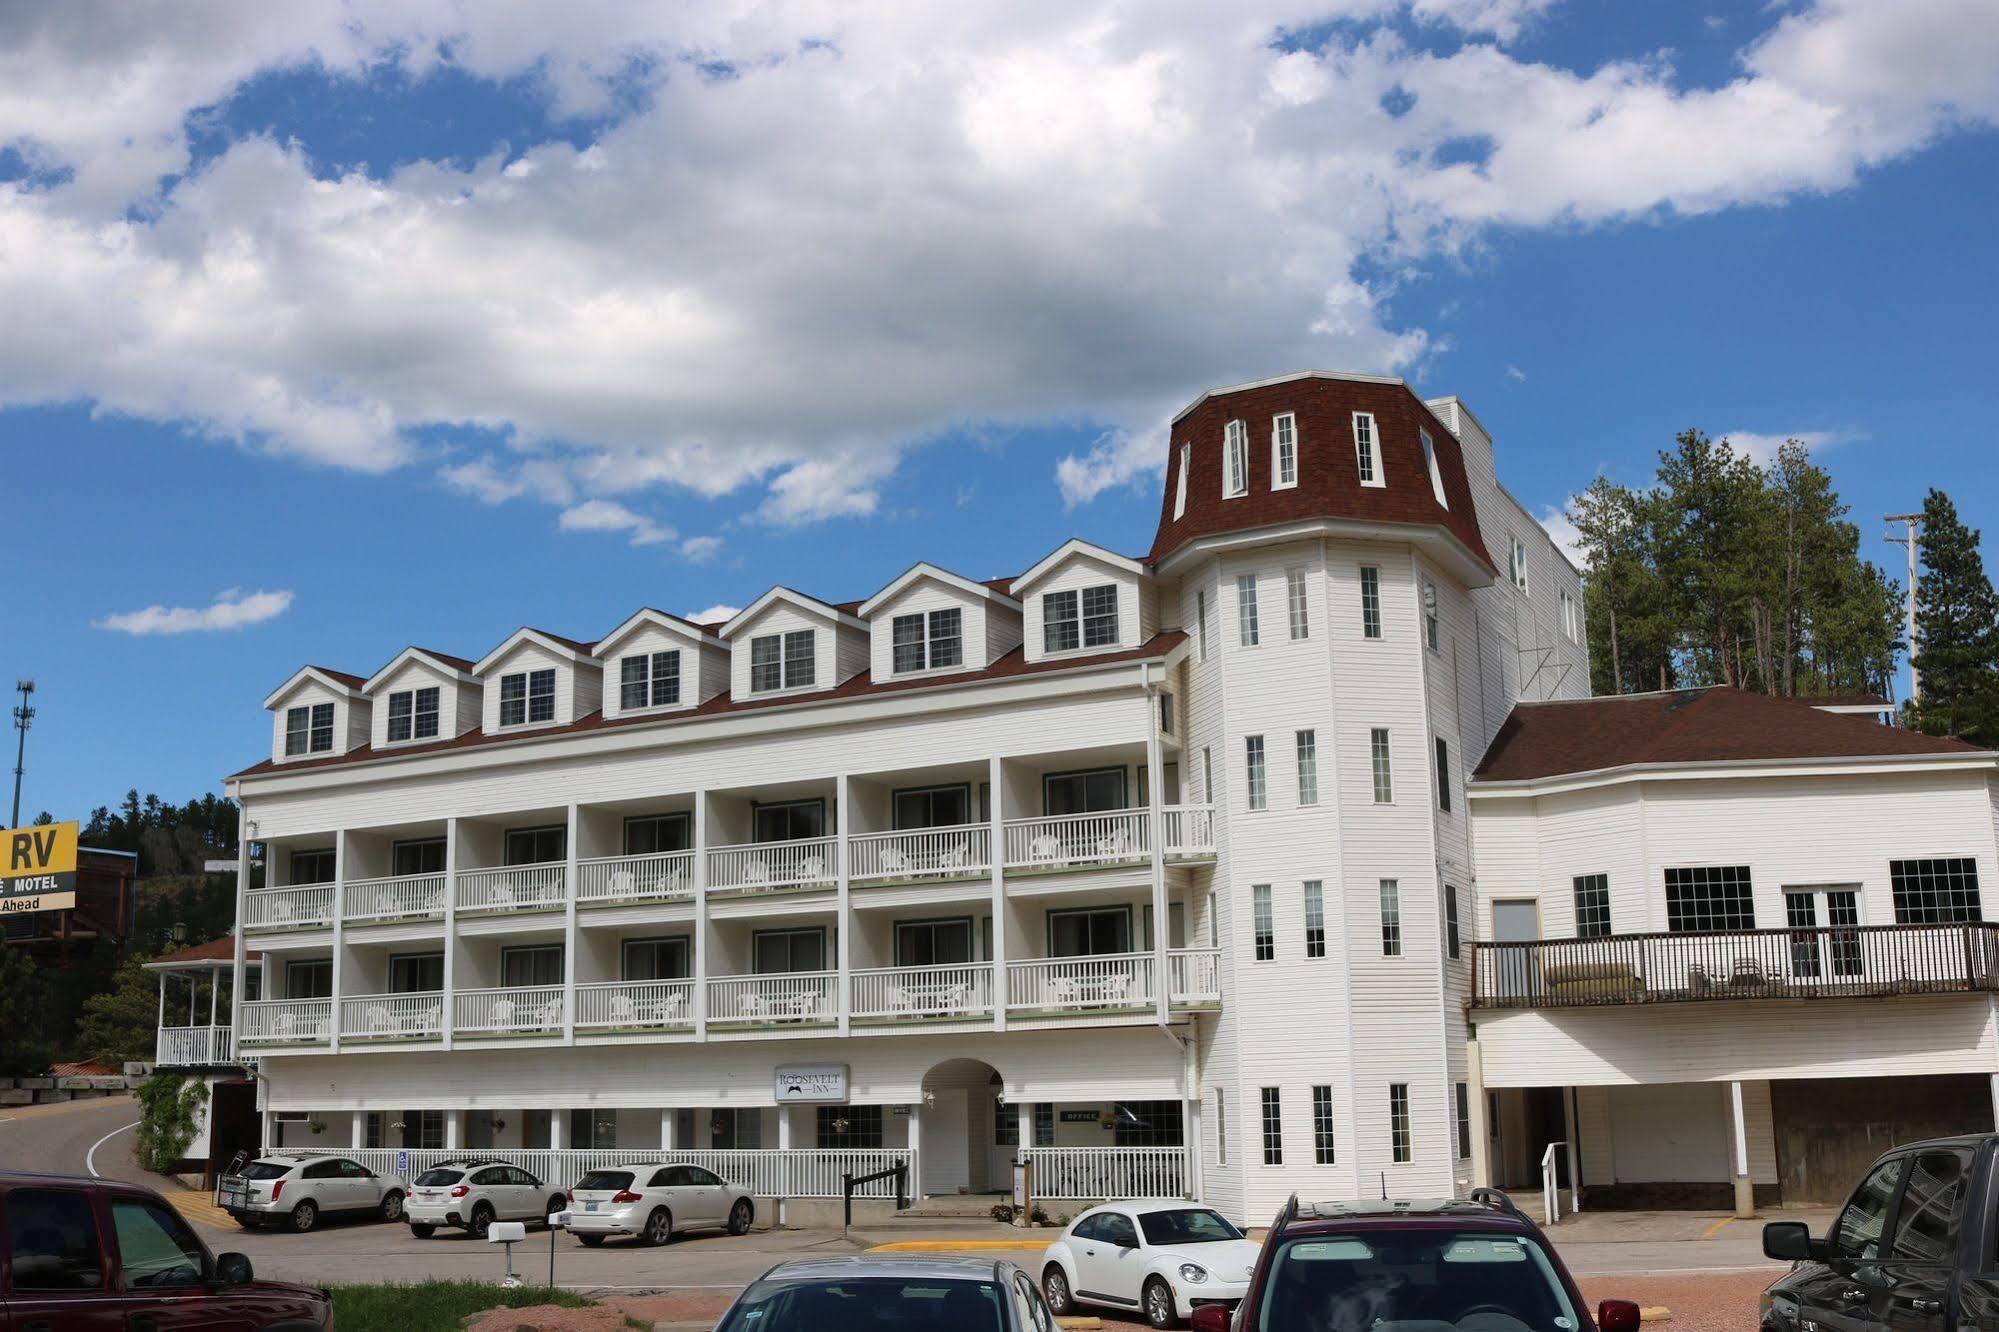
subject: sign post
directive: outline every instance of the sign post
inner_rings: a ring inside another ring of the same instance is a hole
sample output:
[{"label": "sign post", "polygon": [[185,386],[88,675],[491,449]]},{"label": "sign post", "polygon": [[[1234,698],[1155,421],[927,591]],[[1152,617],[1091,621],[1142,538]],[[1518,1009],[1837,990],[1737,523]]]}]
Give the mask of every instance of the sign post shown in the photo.
[{"label": "sign post", "polygon": [[79,825],[73,821],[10,829],[0,829],[0,915],[74,909],[76,898],[76,878]]}]

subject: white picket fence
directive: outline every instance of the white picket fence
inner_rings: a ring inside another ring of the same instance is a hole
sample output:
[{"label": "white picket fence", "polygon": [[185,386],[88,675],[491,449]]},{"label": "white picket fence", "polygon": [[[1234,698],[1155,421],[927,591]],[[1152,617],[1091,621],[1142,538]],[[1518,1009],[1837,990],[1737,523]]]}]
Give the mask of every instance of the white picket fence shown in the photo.
[{"label": "white picket fence", "polygon": [[[417,1149],[328,1147],[328,1153],[356,1161],[377,1174],[411,1180],[441,1161],[473,1157],[520,1166],[551,1187],[568,1189],[591,1170],[670,1163],[698,1164],[759,1198],[842,1198],[844,1175],[869,1175],[902,1162],[911,1166],[907,1188],[915,1188],[914,1153],[907,1149],[676,1150],[642,1149]],[[856,1187],[856,1198],[893,1198],[895,1181],[886,1179]]]},{"label": "white picket fence", "polygon": [[1035,1197],[1053,1200],[1093,1200],[1187,1197],[1185,1147],[1029,1148],[1026,1154],[1033,1167],[1033,1190]]},{"label": "white picket fence", "polygon": [[203,1026],[190,1027],[162,1027],[157,1029],[156,1046],[156,1063],[162,1066],[199,1066],[229,1063],[231,1050],[231,1029],[227,1026]]}]

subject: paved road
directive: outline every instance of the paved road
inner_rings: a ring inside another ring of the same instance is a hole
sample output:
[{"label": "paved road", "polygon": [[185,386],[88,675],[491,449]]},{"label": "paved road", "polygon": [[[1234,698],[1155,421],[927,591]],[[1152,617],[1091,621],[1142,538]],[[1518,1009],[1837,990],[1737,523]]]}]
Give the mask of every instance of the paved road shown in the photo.
[{"label": "paved road", "polygon": [[91,1161],[99,1175],[171,1190],[179,1186],[141,1170],[132,1154],[132,1131],[138,1119],[138,1105],[129,1097],[123,1096],[0,1110],[0,1166],[10,1169],[43,1170],[59,1173],[88,1174]]}]

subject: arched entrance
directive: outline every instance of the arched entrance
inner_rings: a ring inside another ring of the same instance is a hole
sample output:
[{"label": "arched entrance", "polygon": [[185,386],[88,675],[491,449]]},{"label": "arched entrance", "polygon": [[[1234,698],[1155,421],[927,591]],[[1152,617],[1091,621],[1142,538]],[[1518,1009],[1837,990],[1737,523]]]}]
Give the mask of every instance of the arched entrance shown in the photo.
[{"label": "arched entrance", "polygon": [[920,1194],[932,1196],[1003,1191],[1010,1179],[1003,1173],[995,1178],[993,1162],[994,1112],[1001,1085],[1000,1075],[990,1065],[975,1059],[951,1059],[933,1066],[921,1081],[922,1101],[918,1109]]}]

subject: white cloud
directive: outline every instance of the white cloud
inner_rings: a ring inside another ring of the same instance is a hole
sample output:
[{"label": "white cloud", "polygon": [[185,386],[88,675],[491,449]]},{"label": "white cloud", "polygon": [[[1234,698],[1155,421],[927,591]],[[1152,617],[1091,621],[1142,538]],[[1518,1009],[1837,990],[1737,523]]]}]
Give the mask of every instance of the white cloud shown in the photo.
[{"label": "white cloud", "polygon": [[1770,433],[1736,430],[1725,432],[1724,436],[1739,451],[1761,466],[1767,466],[1775,460],[1778,449],[1786,440],[1796,439],[1808,452],[1860,438],[1859,432],[1847,430],[1812,430]]},{"label": "white cloud", "polygon": [[157,604],[139,610],[109,614],[93,622],[93,627],[136,636],[161,635],[230,630],[270,620],[285,612],[294,601],[294,592],[287,590],[244,593],[239,587],[223,590],[207,607],[173,607]]},{"label": "white cloud", "polygon": [[682,617],[698,625],[716,626],[726,622],[741,613],[742,607],[719,603],[702,610],[688,613]]},{"label": "white cloud", "polygon": [[680,544],[680,554],[692,563],[705,563],[712,560],[722,549],[724,542],[721,537],[710,535],[702,535],[686,538]]},{"label": "white cloud", "polygon": [[1522,383],[1526,382],[1528,377],[1525,372],[1515,365],[1509,364],[1505,367],[1505,375],[1513,381]]},{"label": "white cloud", "polygon": [[[50,0],[0,7],[0,141],[44,174],[0,188],[0,406],[76,402],[307,461],[376,473],[424,463],[449,486],[486,502],[635,503],[670,516],[673,497],[745,495],[746,515],[774,525],[871,516],[902,455],[964,425],[1089,424],[1102,439],[1056,471],[1067,503],[1155,477],[1163,420],[1200,387],[1314,365],[1389,371],[1419,365],[1439,344],[1355,275],[1457,252],[1492,228],[1592,225],[1764,203],[1837,188],[1952,131],[1999,120],[1999,9],[1986,0],[1826,0],[1759,16],[1727,82],[1693,87],[1659,57],[1574,69],[1518,58],[1503,44],[1560,14],[1545,0],[1267,0],[1257,11],[1179,0],[1139,12],[1106,0],[1001,6],[631,5],[615,0],[511,8],[413,0],[146,7]],[[314,69],[333,79],[419,78],[447,64],[483,80],[529,80],[558,116],[592,116],[589,141],[495,145],[485,161],[412,161],[368,175],[271,137],[242,137],[190,174],[189,129],[220,125],[232,95],[270,71]],[[499,454],[438,459],[429,433],[460,428],[506,441]],[[1401,15],[1496,40],[1410,45],[1380,21]],[[1274,35],[1338,33],[1307,50]]]},{"label": "white cloud", "polygon": [[615,501],[596,499],[584,502],[563,510],[558,521],[559,529],[566,532],[628,533],[631,546],[646,546],[674,540],[675,534],[670,528],[662,527],[650,519]]},{"label": "white cloud", "polygon": [[1566,507],[1544,506],[1540,519],[1540,523],[1554,543],[1574,565],[1580,568],[1585,562],[1581,547],[1581,532],[1567,514]]}]

